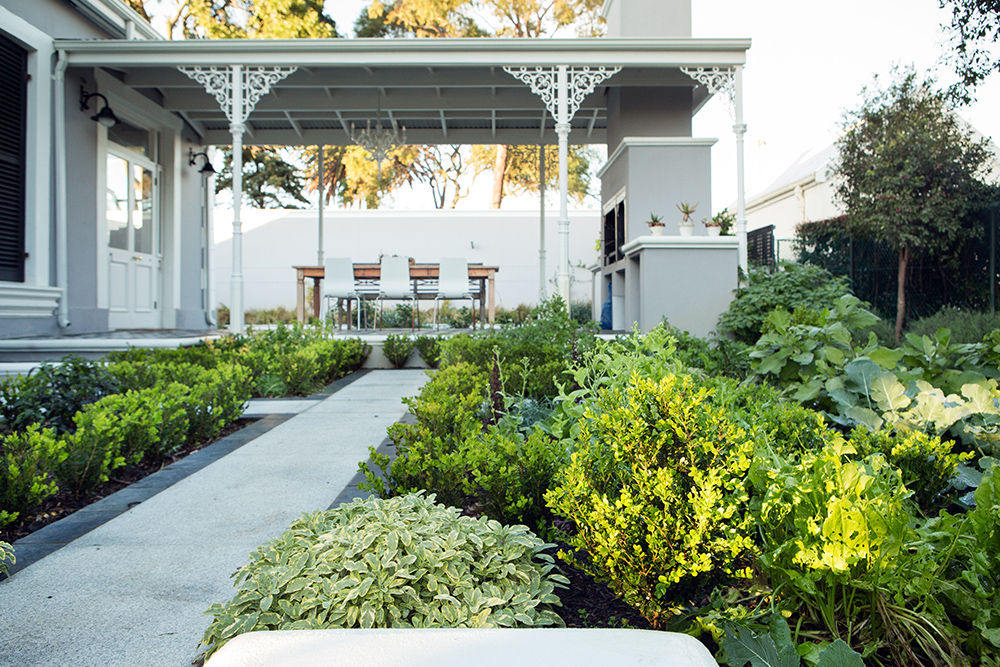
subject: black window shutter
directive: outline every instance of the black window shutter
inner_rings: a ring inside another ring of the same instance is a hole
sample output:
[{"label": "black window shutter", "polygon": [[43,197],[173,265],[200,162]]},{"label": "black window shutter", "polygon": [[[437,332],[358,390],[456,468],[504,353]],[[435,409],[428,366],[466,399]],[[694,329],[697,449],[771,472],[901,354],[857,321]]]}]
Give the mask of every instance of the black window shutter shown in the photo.
[{"label": "black window shutter", "polygon": [[25,195],[25,150],[27,107],[27,51],[0,34],[0,91],[4,91],[0,98],[0,281],[24,282]]}]

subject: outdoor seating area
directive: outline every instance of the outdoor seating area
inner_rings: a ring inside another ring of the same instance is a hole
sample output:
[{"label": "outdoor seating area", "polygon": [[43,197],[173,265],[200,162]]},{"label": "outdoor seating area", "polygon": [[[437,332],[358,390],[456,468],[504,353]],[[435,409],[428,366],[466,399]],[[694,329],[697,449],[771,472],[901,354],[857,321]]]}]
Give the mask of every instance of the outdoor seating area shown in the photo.
[{"label": "outdoor seating area", "polygon": [[[329,258],[320,266],[293,266],[296,273],[296,320],[301,323],[306,323],[306,279],[312,279],[311,317],[328,320],[334,308],[346,307],[346,319],[348,330],[355,324],[361,329],[364,309],[358,305],[365,302],[374,303],[376,310],[373,326],[378,327],[386,300],[415,304],[420,301],[434,301],[433,326],[438,327],[437,312],[442,301],[470,300],[475,314],[478,302],[478,318],[473,318],[473,329],[476,323],[494,325],[496,314],[495,277],[500,267],[467,262],[464,258],[443,258],[437,263],[416,262],[412,257],[388,256],[375,263],[354,262],[349,258]],[[411,328],[420,328],[420,309],[414,307]]]}]

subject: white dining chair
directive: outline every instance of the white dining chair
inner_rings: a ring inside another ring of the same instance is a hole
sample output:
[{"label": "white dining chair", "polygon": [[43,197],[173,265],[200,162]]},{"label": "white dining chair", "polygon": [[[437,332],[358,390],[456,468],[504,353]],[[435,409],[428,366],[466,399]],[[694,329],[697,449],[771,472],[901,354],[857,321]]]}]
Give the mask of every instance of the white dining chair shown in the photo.
[{"label": "white dining chair", "polygon": [[[413,308],[416,308],[416,302],[410,277],[409,262],[408,257],[395,256],[383,256],[380,265],[379,294],[378,298],[379,304],[379,320],[381,324],[383,311],[383,303],[385,299],[408,301],[412,301]],[[411,328],[413,328],[413,314],[411,310]]]},{"label": "white dining chair", "polygon": [[439,265],[439,272],[438,289],[434,301],[434,326],[439,329],[439,324],[437,320],[440,300],[468,300],[472,301],[473,321],[473,328],[475,328],[475,302],[469,286],[468,264],[466,258],[441,258]]},{"label": "white dining chair", "polygon": [[[329,316],[332,309],[331,300],[336,299],[346,299],[350,309],[350,300],[355,300],[357,304],[358,328],[361,328],[361,297],[356,288],[352,258],[329,258],[324,261],[324,276],[322,292],[323,319]],[[350,328],[350,321],[347,326]]]}]

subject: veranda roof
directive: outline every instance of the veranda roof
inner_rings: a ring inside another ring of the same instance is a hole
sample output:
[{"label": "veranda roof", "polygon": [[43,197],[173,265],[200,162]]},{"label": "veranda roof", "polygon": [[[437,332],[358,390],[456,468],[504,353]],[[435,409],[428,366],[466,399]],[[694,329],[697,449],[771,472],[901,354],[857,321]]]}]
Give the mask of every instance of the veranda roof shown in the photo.
[{"label": "veranda roof", "polygon": [[710,92],[683,73],[679,67],[728,67],[745,64],[748,39],[395,39],[203,40],[56,40],[54,48],[64,52],[69,67],[103,68],[130,86],[178,113],[200,134],[205,144],[231,144],[228,122],[218,103],[203,87],[178,70],[177,66],[223,67],[233,65],[299,68],[260,99],[249,119],[246,143],[288,145],[351,144],[348,132],[351,123],[361,127],[381,109],[383,121],[405,125],[409,144],[480,143],[530,144],[555,143],[554,123],[537,94],[502,68],[523,66],[622,67],[621,71],[583,101],[572,122],[571,143],[606,143],[607,119],[606,87],[692,87],[696,110],[710,98]]}]

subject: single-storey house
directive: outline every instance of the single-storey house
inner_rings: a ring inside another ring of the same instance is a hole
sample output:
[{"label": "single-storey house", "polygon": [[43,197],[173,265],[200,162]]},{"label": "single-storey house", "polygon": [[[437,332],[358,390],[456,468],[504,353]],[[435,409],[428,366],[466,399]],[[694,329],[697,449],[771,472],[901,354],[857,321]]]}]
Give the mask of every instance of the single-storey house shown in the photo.
[{"label": "single-storey house", "polygon": [[[260,145],[333,145],[351,143],[350,125],[363,126],[381,111],[415,143],[558,144],[560,148],[559,293],[569,294],[569,270],[566,153],[569,142],[607,144],[609,160],[602,170],[602,253],[598,299],[614,295],[616,326],[650,328],[664,316],[695,332],[706,332],[728,303],[745,250],[744,234],[734,239],[678,236],[676,220],[668,220],[665,236],[651,237],[644,221],[649,210],[673,210],[676,201],[710,201],[710,140],[691,137],[691,118],[714,93],[726,95],[734,113],[738,155],[742,155],[742,71],[750,40],[691,38],[691,0],[606,0],[607,37],[583,39],[495,39],[165,40],[121,0],[0,0],[0,91],[0,337],[50,336],[129,329],[213,329],[211,180],[197,155],[210,146]],[[240,208],[241,162],[235,160],[232,219],[214,221],[234,229],[229,294],[216,296],[232,308],[232,330],[242,331],[244,308]],[[742,157],[734,171],[742,184]]]}]

